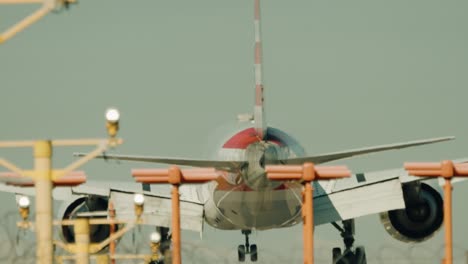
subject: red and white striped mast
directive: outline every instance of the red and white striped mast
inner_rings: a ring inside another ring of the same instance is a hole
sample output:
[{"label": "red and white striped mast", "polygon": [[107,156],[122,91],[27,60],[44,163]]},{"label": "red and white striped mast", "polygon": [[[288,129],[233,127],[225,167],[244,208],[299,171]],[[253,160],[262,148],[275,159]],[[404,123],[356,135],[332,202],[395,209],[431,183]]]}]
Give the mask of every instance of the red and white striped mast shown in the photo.
[{"label": "red and white striped mast", "polygon": [[260,0],[254,0],[254,25],[255,33],[255,58],[254,62],[255,76],[255,102],[254,115],[255,129],[257,134],[259,138],[264,139],[266,132],[266,124],[264,110],[264,97],[263,93],[262,70],[262,52],[261,39],[260,16]]}]

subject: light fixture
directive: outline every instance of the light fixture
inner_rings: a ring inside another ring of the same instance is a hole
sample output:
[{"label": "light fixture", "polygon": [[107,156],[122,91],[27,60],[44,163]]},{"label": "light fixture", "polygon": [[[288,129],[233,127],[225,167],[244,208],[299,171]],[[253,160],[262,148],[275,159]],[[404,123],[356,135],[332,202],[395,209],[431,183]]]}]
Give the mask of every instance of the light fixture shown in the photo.
[{"label": "light fixture", "polygon": [[119,111],[115,108],[108,108],[105,115],[106,119],[106,126],[108,134],[111,138],[115,138],[119,129],[119,123],[120,115]]},{"label": "light fixture", "polygon": [[17,205],[18,203],[19,211],[20,215],[23,220],[24,221],[26,221],[28,219],[29,215],[29,211],[30,201],[28,197],[26,196],[21,196],[18,200]]},{"label": "light fixture", "polygon": [[137,218],[137,220],[141,220],[140,219],[143,213],[144,209],[144,195],[142,194],[135,194],[134,196],[135,214]]},{"label": "light fixture", "polygon": [[21,208],[28,208],[30,205],[30,201],[28,197],[26,196],[21,196],[18,200],[18,206]]},{"label": "light fixture", "polygon": [[160,251],[160,246],[161,236],[159,232],[155,231],[156,232],[151,233],[150,238],[151,259],[152,262],[150,263],[160,263],[161,258]]},{"label": "light fixture", "polygon": [[109,122],[114,123],[118,122],[120,118],[120,114],[118,110],[119,109],[113,108],[108,108],[106,112],[106,120]]},{"label": "light fixture", "polygon": [[134,197],[134,202],[136,205],[140,205],[140,206],[144,204],[144,195],[137,193],[139,194],[135,194]]},{"label": "light fixture", "polygon": [[151,243],[159,243],[161,241],[161,237],[160,233],[155,231],[156,232],[152,232],[150,235],[150,239]]}]

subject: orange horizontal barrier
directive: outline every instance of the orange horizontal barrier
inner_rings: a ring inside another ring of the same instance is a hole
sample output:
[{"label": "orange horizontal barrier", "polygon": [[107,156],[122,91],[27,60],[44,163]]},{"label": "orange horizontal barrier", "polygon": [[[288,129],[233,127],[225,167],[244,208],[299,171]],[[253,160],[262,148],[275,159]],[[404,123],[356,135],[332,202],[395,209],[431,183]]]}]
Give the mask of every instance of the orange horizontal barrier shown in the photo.
[{"label": "orange horizontal barrier", "polygon": [[430,162],[426,163],[422,162],[409,163],[405,163],[404,166],[410,175],[418,176],[431,177],[443,177],[447,178],[456,177],[468,177],[468,164],[464,163],[456,164],[449,160],[446,160],[438,163]]},{"label": "orange horizontal barrier", "polygon": [[345,168],[340,170],[341,169],[329,168],[324,168],[318,167],[316,168],[317,178],[320,179],[334,179],[341,178],[350,177],[351,173],[350,170],[349,170]]},{"label": "orange horizontal barrier", "polygon": [[302,174],[303,172],[303,166],[301,165],[267,165],[265,169],[266,172],[269,173],[297,173]]},{"label": "orange horizontal barrier", "polygon": [[132,169],[131,173],[134,177],[138,176],[139,177],[148,177],[146,176],[152,177],[163,176],[167,176],[168,174],[168,170],[166,169]]},{"label": "orange horizontal barrier", "polygon": [[[76,186],[86,182],[86,174],[82,171],[73,171],[63,177],[53,180],[54,187],[67,186]],[[9,185],[17,186],[22,187],[30,187],[34,186],[34,182],[32,179],[24,177],[18,174],[11,172],[0,172],[0,178],[2,178],[2,181]]]},{"label": "orange horizontal barrier", "polygon": [[407,170],[439,170],[442,168],[442,164],[439,162],[406,162],[408,163],[404,163],[404,168]]},{"label": "orange horizontal barrier", "polygon": [[167,177],[134,177],[134,178],[136,182],[145,183],[169,183],[169,178]]},{"label": "orange horizontal barrier", "polygon": [[298,180],[302,179],[303,173],[297,173],[279,172],[269,172],[267,169],[267,175],[270,180]]},{"label": "orange horizontal barrier", "polygon": [[[346,177],[350,177],[351,173],[349,169],[345,166],[318,166],[316,167],[311,164],[302,166],[280,165],[272,165],[266,166],[267,177],[272,180],[321,180],[342,178]],[[309,179],[305,179],[309,177],[313,177]],[[309,172],[306,171],[309,170]]]},{"label": "orange horizontal barrier", "polygon": [[132,175],[137,182],[148,183],[180,183],[184,182],[199,183],[215,180],[221,175],[216,169],[212,168],[191,169],[175,170],[171,173],[171,169],[136,169],[132,170]]},{"label": "orange horizontal barrier", "polygon": [[442,173],[440,169],[436,170],[408,170],[408,174],[411,175],[416,176],[433,177],[440,177]]}]

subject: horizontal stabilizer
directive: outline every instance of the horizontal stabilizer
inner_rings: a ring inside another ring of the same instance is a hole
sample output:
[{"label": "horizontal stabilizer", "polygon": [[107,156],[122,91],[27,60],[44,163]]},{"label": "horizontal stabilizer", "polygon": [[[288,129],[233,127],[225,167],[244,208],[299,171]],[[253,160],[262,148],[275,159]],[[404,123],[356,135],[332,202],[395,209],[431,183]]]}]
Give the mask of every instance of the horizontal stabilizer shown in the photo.
[{"label": "horizontal stabilizer", "polygon": [[283,164],[302,164],[306,162],[312,162],[318,164],[332,161],[351,157],[366,154],[378,152],[405,148],[422,145],[435,143],[454,139],[454,137],[442,137],[440,138],[436,138],[399,143],[368,147],[337,152],[322,154],[314,156],[294,158],[290,159],[284,159],[279,161]]},{"label": "horizontal stabilizer", "polygon": [[[199,160],[195,159],[175,158],[164,157],[144,156],[122,155],[106,155],[97,156],[96,158],[113,160],[134,161],[145,162],[167,164],[178,165],[182,166],[203,167],[208,167],[215,168],[219,170],[231,171],[233,172],[238,171],[248,163],[245,161],[230,161],[208,160]],[[75,156],[85,156],[87,153],[74,153]]]}]

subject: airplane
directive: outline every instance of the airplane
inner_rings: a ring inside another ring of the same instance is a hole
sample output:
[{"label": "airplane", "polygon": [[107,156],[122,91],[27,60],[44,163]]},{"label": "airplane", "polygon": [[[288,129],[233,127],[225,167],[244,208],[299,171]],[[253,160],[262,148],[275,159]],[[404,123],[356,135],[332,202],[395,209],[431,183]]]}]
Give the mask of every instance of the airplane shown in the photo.
[{"label": "airplane", "polygon": [[[254,0],[254,16],[255,46],[254,50],[255,94],[253,114],[241,115],[239,119],[252,122],[252,127],[234,133],[221,147],[216,160],[106,154],[98,157],[103,159],[154,163],[217,169],[221,175],[217,180],[206,184],[181,186],[181,229],[202,232],[204,223],[221,230],[240,230],[246,241],[238,246],[238,262],[244,262],[247,254],[253,262],[258,260],[258,249],[256,244],[250,244],[249,236],[253,230],[267,230],[294,226],[301,223],[302,184],[294,181],[280,182],[267,180],[264,166],[274,164],[292,164],[299,165],[309,162],[320,164],[370,153],[400,149],[450,140],[454,137],[443,137],[361,148],[314,155],[307,155],[299,143],[291,136],[279,129],[267,126],[265,112],[265,103],[262,70],[260,19],[260,0]],[[441,227],[443,216],[442,198],[439,193],[420,178],[410,176],[401,168],[356,174],[347,179],[314,182],[314,211],[315,225],[331,223],[343,236],[344,249],[336,248],[332,250],[333,263],[366,263],[365,247],[354,247],[354,218],[371,214],[379,214],[386,231],[396,239],[407,242],[421,242],[431,237]],[[54,200],[63,201],[59,214],[61,219],[70,219],[87,212],[97,214],[107,210],[110,200],[114,205],[118,218],[133,218],[133,194],[140,193],[145,195],[145,207],[144,222],[159,227],[163,241],[170,241],[171,200],[167,186],[152,186],[118,182],[90,181],[80,186],[54,188]],[[108,226],[94,226],[90,240],[96,242],[104,240],[109,234]],[[25,195],[34,195],[34,189],[0,185],[0,190]],[[60,235],[67,242],[74,242],[73,230],[66,226],[61,228]]]}]

